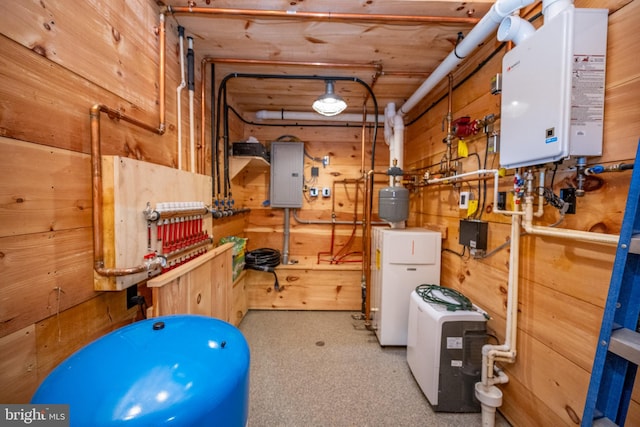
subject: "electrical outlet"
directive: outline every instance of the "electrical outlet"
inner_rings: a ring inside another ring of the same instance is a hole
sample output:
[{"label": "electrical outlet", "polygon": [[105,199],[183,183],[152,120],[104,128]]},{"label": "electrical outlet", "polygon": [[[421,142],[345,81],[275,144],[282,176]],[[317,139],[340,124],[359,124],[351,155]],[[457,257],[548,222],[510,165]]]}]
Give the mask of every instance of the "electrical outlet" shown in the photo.
[{"label": "electrical outlet", "polygon": [[472,193],[465,191],[461,192],[460,191],[459,205],[459,209],[467,209],[469,206],[469,201]]},{"label": "electrical outlet", "polygon": [[326,187],[325,186],[322,190],[322,196],[325,197],[330,197],[331,193],[331,192],[330,188]]},{"label": "electrical outlet", "polygon": [[312,197],[317,197],[319,193],[318,194],[318,189],[315,187],[311,187],[309,190],[309,195]]}]

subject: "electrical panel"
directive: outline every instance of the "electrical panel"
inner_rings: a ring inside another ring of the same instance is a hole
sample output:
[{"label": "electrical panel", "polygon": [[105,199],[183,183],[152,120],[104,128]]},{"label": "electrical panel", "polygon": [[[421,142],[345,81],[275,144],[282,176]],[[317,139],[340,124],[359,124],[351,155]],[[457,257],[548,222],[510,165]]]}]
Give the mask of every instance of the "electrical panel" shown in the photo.
[{"label": "electrical panel", "polygon": [[502,167],[511,168],[523,167],[553,162],[572,156],[598,156],[602,154],[605,72],[608,10],[604,9],[576,9],[571,6],[547,21],[534,33],[504,55],[502,69],[502,94],[500,163]]},{"label": "electrical panel", "polygon": [[299,142],[272,142],[270,151],[271,161],[270,194],[270,206],[276,208],[301,208],[303,204],[304,176],[304,144]]}]

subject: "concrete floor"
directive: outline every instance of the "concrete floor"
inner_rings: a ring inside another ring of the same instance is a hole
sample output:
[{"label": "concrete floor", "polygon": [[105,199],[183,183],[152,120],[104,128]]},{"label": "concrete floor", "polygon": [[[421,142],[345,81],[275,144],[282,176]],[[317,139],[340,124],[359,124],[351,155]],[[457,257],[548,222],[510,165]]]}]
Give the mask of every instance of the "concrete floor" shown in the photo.
[{"label": "concrete floor", "polygon": [[[294,426],[434,426],[451,427],[482,426],[481,415],[477,413],[458,414],[434,412],[414,379],[406,361],[406,347],[380,347],[374,333],[365,328],[364,321],[359,319],[359,313],[351,312],[291,311],[263,311],[251,310],[239,325],[251,348],[250,399],[249,427]],[[511,426],[498,414],[496,420],[496,427]]]}]

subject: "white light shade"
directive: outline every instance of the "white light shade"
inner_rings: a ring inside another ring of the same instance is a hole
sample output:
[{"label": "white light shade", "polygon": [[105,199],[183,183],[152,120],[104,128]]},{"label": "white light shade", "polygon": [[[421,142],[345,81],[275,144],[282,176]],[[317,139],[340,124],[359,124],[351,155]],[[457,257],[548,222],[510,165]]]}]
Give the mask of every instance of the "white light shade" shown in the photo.
[{"label": "white light shade", "polygon": [[333,92],[333,81],[326,81],[326,93],[318,97],[314,102],[312,106],[315,111],[324,116],[334,116],[341,113],[347,106],[346,102],[338,95]]}]

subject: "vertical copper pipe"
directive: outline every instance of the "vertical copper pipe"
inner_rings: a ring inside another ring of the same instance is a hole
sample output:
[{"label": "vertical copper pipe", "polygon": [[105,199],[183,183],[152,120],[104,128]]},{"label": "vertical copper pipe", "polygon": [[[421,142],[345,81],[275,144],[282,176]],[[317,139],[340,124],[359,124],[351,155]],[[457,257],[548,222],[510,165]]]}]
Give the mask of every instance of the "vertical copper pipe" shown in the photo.
[{"label": "vertical copper pipe", "polygon": [[103,276],[123,276],[153,269],[159,263],[155,261],[128,268],[104,268],[103,219],[103,202],[102,185],[103,181],[101,160],[100,113],[106,113],[110,118],[125,121],[148,131],[160,134],[161,130],[125,115],[118,111],[101,104],[94,104],[90,110],[91,150],[92,184],[92,201],[94,270],[99,274]]},{"label": "vertical copper pipe", "polygon": [[159,44],[159,123],[157,133],[161,135],[165,133],[165,78],[166,50],[166,33],[165,18],[164,14],[160,14],[160,22],[159,35],[160,39]]},{"label": "vertical copper pipe", "polygon": [[159,126],[155,127],[125,115],[119,111],[100,104],[93,105],[90,110],[91,156],[92,178],[92,203],[94,270],[99,274],[106,276],[119,276],[131,274],[151,269],[155,265],[148,263],[129,268],[104,268],[103,214],[102,216],[103,202],[102,185],[103,181],[101,159],[100,113],[105,113],[112,119],[122,120],[153,133],[163,135],[166,129],[165,118],[165,94],[166,34],[165,19],[164,15],[160,13],[159,42]]},{"label": "vertical copper pipe", "polygon": [[448,79],[448,106],[446,119],[447,121],[447,130],[446,143],[447,147],[446,158],[446,172],[448,175],[451,170],[451,161],[452,157],[451,153],[453,136],[452,133],[452,104],[453,82],[453,75],[449,72]]},{"label": "vertical copper pipe", "polygon": [[102,205],[103,207],[102,188],[101,151],[100,140],[100,111],[103,106],[96,104],[90,110],[91,148],[92,184],[93,218],[93,238],[94,260],[94,267],[96,270],[104,267],[104,256],[102,232],[103,228]]},{"label": "vertical copper pipe", "polygon": [[363,222],[363,276],[365,279],[365,325],[370,325],[371,315],[371,223],[372,211],[371,213],[374,174],[374,170],[369,170],[365,176],[365,192],[364,199],[365,219]]}]

